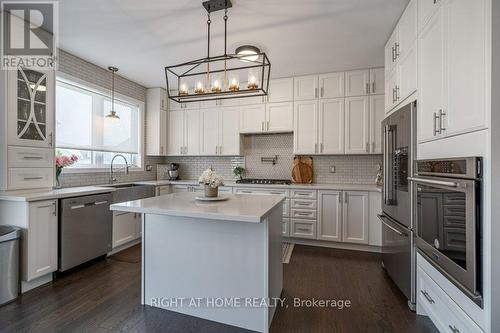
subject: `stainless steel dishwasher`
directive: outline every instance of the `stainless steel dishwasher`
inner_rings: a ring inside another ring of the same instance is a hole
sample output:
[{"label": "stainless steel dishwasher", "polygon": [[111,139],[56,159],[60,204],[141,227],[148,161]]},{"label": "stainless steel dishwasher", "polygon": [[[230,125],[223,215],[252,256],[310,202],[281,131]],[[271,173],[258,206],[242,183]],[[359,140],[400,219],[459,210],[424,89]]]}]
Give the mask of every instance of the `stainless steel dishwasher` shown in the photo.
[{"label": "stainless steel dishwasher", "polygon": [[59,225],[59,271],[62,272],[93,259],[107,254],[112,248],[112,227],[113,215],[109,208],[113,198],[111,193],[110,193],[63,199],[61,200],[60,207],[61,211]]}]

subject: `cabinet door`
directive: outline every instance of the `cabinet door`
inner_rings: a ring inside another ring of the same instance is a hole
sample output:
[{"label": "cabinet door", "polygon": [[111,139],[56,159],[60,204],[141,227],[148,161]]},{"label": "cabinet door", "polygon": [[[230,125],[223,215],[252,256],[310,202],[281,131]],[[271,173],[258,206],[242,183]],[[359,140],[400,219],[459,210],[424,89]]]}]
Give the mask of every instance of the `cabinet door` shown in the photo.
[{"label": "cabinet door", "polygon": [[386,111],[387,113],[393,109],[396,104],[395,92],[395,88],[397,84],[397,70],[396,68],[391,72],[386,72],[385,93],[385,103]]},{"label": "cabinet door", "polygon": [[335,72],[337,73],[332,73],[319,75],[320,98],[339,98],[344,97],[344,72]]},{"label": "cabinet door", "polygon": [[219,150],[218,146],[219,144],[219,114],[218,109],[202,109],[201,112],[202,136],[201,145],[201,155],[217,155]]},{"label": "cabinet door", "polygon": [[318,97],[318,76],[314,75],[308,76],[294,77],[294,87],[295,91],[294,96],[294,101],[306,100],[310,100]]},{"label": "cabinet door", "polygon": [[488,98],[487,75],[488,66],[487,61],[488,30],[487,25],[487,0],[466,1],[460,0],[451,0],[442,6],[446,10],[448,23],[447,40],[446,39],[447,51],[446,71],[448,90],[446,102],[448,114],[443,119],[446,135],[456,134],[484,128],[487,123],[486,117],[488,108],[487,103]]},{"label": "cabinet door", "polygon": [[294,154],[313,154],[318,152],[317,142],[318,140],[318,102],[314,100],[312,101],[302,101],[294,103]]},{"label": "cabinet door", "polygon": [[136,238],[141,238],[142,236],[142,214],[136,214],[135,218],[136,226]]},{"label": "cabinet door", "polygon": [[23,271],[23,280],[30,281],[34,279],[53,272],[57,270],[58,231],[57,200],[48,200],[50,201],[33,202],[29,204],[29,216],[28,235],[25,246],[27,246],[27,265]]},{"label": "cabinet door", "polygon": [[264,129],[266,118],[266,107],[263,103],[259,105],[248,105],[240,107],[240,133],[260,133],[264,131]]},{"label": "cabinet door", "polygon": [[428,23],[430,19],[436,12],[440,7],[443,0],[419,0],[418,3],[418,31],[421,31]]},{"label": "cabinet door", "polygon": [[119,246],[127,243],[137,238],[137,213],[132,213],[114,212],[113,217],[113,231],[112,235],[113,243],[113,249]]},{"label": "cabinet door", "polygon": [[386,44],[385,49],[385,69],[386,73],[389,73],[393,71],[395,67],[395,47],[397,42],[398,36],[398,30],[396,27],[392,33],[389,39]]},{"label": "cabinet door", "polygon": [[168,132],[168,111],[162,109],[162,110],[159,111],[160,115],[159,124],[154,124],[156,125],[150,124],[153,126],[158,126],[159,128],[159,140],[158,144],[152,143],[155,148],[157,147],[159,155],[165,155],[167,154]]},{"label": "cabinet door", "polygon": [[169,111],[168,114],[168,155],[181,155],[184,144],[184,111]]},{"label": "cabinet door", "polygon": [[398,52],[401,58],[412,48],[417,37],[417,0],[410,1],[403,14],[397,26],[398,32]]},{"label": "cabinet door", "polygon": [[267,101],[272,103],[277,102],[286,102],[293,101],[293,96],[294,92],[293,87],[293,78],[282,78],[280,79],[274,79],[270,80],[269,85],[269,93],[267,99]]},{"label": "cabinet door", "polygon": [[225,108],[221,108],[219,112],[220,114],[220,124],[219,155],[228,155],[232,156],[241,154],[240,134],[239,127],[239,110],[236,108],[231,108],[227,107]]},{"label": "cabinet door", "polygon": [[369,245],[376,246],[382,246],[382,225],[377,215],[381,213],[382,209],[381,208],[381,192],[370,192],[369,195]]},{"label": "cabinet door", "polygon": [[184,150],[184,154],[191,155],[198,155],[200,152],[200,110],[188,110],[184,111],[185,113],[185,140],[184,138],[185,145]]},{"label": "cabinet door", "polygon": [[318,191],[318,231],[317,235],[319,240],[325,240],[338,242],[342,241],[342,191]]},{"label": "cabinet door", "polygon": [[54,93],[55,87],[53,71],[42,71],[19,68],[14,71],[8,71],[8,85],[7,89],[8,103],[8,145],[43,147],[54,147],[54,142],[53,132],[54,128]]},{"label": "cabinet door", "polygon": [[374,95],[370,97],[370,141],[371,143],[370,152],[376,154],[382,154],[382,139],[381,122],[384,118],[385,113],[384,110],[384,95]]},{"label": "cabinet door", "polygon": [[361,96],[368,95],[370,91],[369,80],[369,70],[357,70],[353,71],[349,71],[345,73],[345,97],[356,96]]},{"label": "cabinet door", "polygon": [[445,27],[443,14],[441,9],[431,20],[419,36],[419,45],[418,66],[419,76],[418,80],[419,98],[419,109],[417,114],[418,120],[418,132],[417,136],[419,141],[431,139],[435,137],[436,122],[435,117],[439,110],[443,110],[444,90],[444,63],[445,59],[444,48],[444,31]]},{"label": "cabinet door", "polygon": [[340,98],[336,99],[330,99],[320,100],[319,105],[319,153],[324,154],[343,154],[345,145],[344,141],[345,135],[344,128],[344,98]]},{"label": "cabinet door", "polygon": [[266,105],[266,131],[271,132],[293,132],[293,102],[284,102],[282,103],[270,103]]},{"label": "cabinet door", "polygon": [[345,154],[364,154],[369,153],[369,96],[363,97],[353,97],[345,99]]},{"label": "cabinet door", "polygon": [[397,102],[402,101],[416,91],[417,87],[417,44],[415,41],[414,43],[405,53],[401,55],[397,65],[397,78],[398,82]]},{"label": "cabinet door", "polygon": [[343,222],[343,241],[351,243],[368,244],[369,238],[369,222],[368,218],[369,200],[369,196],[368,192],[354,191],[344,191]]},{"label": "cabinet door", "polygon": [[375,69],[370,69],[370,84],[369,91],[370,89],[370,94],[384,94],[385,92],[385,74],[384,76],[385,71],[384,68],[373,68]]}]

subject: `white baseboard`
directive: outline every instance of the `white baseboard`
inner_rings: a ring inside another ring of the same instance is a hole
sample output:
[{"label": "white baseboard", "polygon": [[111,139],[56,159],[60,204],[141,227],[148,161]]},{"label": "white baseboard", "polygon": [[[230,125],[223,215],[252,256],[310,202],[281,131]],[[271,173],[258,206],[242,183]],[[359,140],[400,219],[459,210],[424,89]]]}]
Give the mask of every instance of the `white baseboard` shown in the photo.
[{"label": "white baseboard", "polygon": [[284,237],[285,241],[295,244],[304,245],[325,247],[332,248],[350,250],[361,251],[368,252],[381,253],[382,251],[381,247],[368,245],[358,244],[337,243],[328,241],[314,240],[303,239],[291,238]]}]

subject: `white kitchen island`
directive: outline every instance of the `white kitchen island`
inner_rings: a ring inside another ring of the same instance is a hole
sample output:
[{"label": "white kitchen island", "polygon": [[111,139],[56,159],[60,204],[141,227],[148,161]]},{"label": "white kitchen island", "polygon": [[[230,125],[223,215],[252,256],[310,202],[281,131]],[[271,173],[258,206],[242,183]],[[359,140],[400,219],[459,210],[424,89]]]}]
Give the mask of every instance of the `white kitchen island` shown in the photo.
[{"label": "white kitchen island", "polygon": [[143,214],[142,255],[142,303],[148,305],[261,332],[268,332],[275,310],[275,304],[282,291],[282,265],[281,220],[284,197],[276,195],[230,195],[228,201],[210,202],[200,202],[194,199],[197,193],[174,193],[174,194],[111,205],[111,210],[139,213]]}]

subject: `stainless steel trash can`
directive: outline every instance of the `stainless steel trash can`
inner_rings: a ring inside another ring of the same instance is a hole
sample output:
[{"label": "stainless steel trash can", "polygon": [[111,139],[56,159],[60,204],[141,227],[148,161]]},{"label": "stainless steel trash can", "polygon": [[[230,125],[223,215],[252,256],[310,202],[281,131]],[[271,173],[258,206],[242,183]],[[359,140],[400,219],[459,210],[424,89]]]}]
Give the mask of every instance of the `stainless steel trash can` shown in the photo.
[{"label": "stainless steel trash can", "polygon": [[19,253],[20,249],[20,243],[21,229],[11,226],[4,226],[0,226],[0,305],[10,302],[18,297],[20,290],[20,271],[19,267],[20,257]]}]

